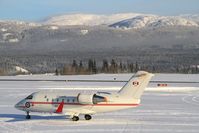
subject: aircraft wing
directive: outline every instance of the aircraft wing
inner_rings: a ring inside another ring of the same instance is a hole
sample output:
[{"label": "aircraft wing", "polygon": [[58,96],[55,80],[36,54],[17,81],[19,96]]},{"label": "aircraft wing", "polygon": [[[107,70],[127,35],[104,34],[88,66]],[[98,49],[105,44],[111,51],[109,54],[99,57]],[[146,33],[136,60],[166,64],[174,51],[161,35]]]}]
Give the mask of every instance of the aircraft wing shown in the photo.
[{"label": "aircraft wing", "polygon": [[64,106],[64,102],[61,102],[57,108],[54,113],[61,113],[69,115],[72,114],[72,115],[77,114],[94,114],[95,112],[88,109],[80,108],[82,107],[78,108],[69,108],[65,109]]}]

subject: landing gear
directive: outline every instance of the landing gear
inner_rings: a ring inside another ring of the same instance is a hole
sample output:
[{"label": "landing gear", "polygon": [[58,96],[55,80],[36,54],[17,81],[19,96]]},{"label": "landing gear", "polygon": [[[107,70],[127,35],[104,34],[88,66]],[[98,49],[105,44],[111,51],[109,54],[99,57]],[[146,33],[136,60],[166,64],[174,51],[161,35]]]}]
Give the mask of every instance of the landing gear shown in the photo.
[{"label": "landing gear", "polygon": [[[85,120],[91,120],[92,119],[91,115],[87,114],[84,116]],[[70,119],[73,121],[78,121],[79,119],[79,117],[78,116],[74,116]]]},{"label": "landing gear", "polygon": [[79,119],[79,117],[77,116],[73,116],[72,119],[72,121],[78,121]]},{"label": "landing gear", "polygon": [[28,110],[26,117],[26,119],[31,119],[31,115],[30,117],[29,112]]},{"label": "landing gear", "polygon": [[91,115],[86,114],[85,116],[85,120],[89,120],[92,119]]}]

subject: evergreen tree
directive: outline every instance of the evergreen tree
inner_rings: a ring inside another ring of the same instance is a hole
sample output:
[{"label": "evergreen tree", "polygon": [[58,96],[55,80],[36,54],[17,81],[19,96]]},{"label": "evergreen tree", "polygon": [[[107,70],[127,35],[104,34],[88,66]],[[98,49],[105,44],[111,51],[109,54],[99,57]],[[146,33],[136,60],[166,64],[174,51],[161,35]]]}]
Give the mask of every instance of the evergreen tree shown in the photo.
[{"label": "evergreen tree", "polygon": [[72,66],[71,69],[71,73],[73,74],[77,74],[78,68],[78,66],[76,60],[73,60]]},{"label": "evergreen tree", "polygon": [[108,70],[109,67],[108,62],[105,58],[103,61],[102,70],[103,73],[106,73],[110,70]]},{"label": "evergreen tree", "polygon": [[77,65],[76,60],[73,60],[72,66],[73,68],[77,68]]},{"label": "evergreen tree", "polygon": [[92,73],[96,74],[97,72],[96,61],[94,59],[93,62]]},{"label": "evergreen tree", "polygon": [[198,69],[199,65],[196,65],[196,73],[199,73],[199,67]]},{"label": "evergreen tree", "polygon": [[122,62],[120,62],[119,69],[118,73],[119,71],[119,73],[123,72],[123,66]]},{"label": "evergreen tree", "polygon": [[56,67],[55,74],[55,75],[59,75],[59,72],[57,68]]},{"label": "evergreen tree", "polygon": [[117,73],[118,71],[118,66],[114,59],[111,60],[110,72],[113,73]]},{"label": "evergreen tree", "polygon": [[135,67],[135,72],[139,71],[140,68],[138,62],[136,62]]},{"label": "evergreen tree", "polygon": [[152,69],[153,70],[151,71],[156,72],[156,68],[153,64]]},{"label": "evergreen tree", "polygon": [[91,73],[92,75],[93,71],[93,61],[94,60],[90,59],[88,61],[88,69],[89,73]]},{"label": "evergreen tree", "polygon": [[79,68],[83,68],[83,64],[81,59],[80,61],[79,66]]}]

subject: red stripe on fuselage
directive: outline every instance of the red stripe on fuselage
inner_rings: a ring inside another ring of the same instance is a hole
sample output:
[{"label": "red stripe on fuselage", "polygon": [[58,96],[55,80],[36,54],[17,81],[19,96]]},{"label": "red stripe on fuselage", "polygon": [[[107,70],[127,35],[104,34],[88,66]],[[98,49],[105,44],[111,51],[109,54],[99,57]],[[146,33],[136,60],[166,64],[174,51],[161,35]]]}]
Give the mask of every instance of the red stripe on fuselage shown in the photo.
[{"label": "red stripe on fuselage", "polygon": [[[112,103],[108,104],[110,103],[105,104],[107,103],[103,104],[87,104],[73,103],[64,103],[64,105],[74,105],[89,106],[138,106],[139,104],[125,103],[113,103],[111,104]],[[59,104],[62,102],[31,102],[29,103],[36,104]]]},{"label": "red stripe on fuselage", "polygon": [[26,106],[18,106],[16,107],[22,108],[26,108]]}]

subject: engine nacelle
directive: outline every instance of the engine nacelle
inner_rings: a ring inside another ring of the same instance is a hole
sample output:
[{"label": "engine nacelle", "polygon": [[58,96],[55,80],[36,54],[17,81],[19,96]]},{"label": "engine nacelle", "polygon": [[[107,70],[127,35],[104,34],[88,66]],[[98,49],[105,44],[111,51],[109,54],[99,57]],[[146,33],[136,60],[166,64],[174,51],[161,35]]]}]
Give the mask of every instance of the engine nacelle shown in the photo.
[{"label": "engine nacelle", "polygon": [[106,98],[95,94],[83,94],[79,93],[77,97],[79,103],[82,104],[96,104],[102,102],[106,102]]}]

